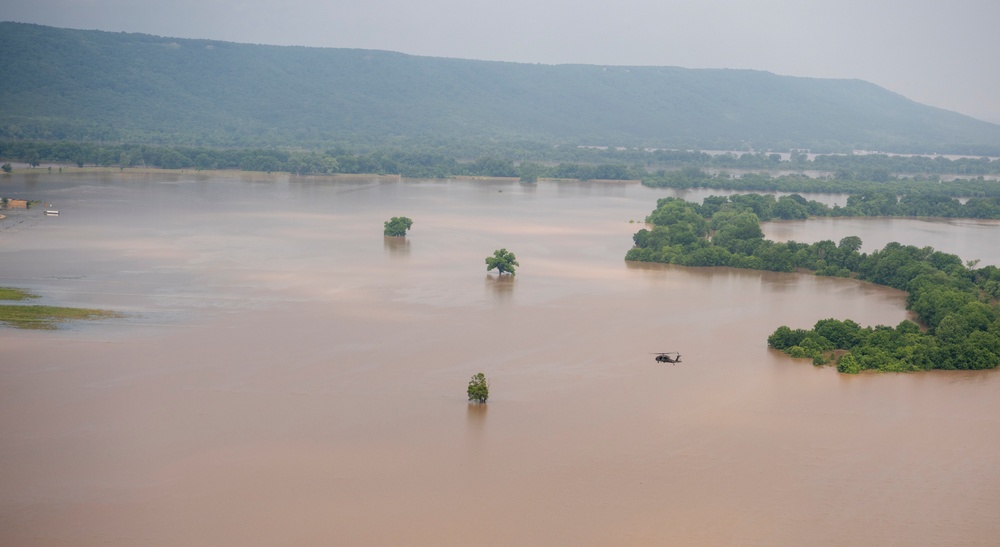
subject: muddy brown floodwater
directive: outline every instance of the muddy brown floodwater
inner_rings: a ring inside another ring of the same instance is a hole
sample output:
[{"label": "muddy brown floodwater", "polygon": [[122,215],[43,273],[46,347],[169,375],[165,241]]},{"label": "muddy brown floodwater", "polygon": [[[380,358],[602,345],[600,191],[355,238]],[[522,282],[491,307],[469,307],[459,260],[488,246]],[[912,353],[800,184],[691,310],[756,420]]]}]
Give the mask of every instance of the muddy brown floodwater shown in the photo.
[{"label": "muddy brown floodwater", "polygon": [[[166,173],[11,177],[0,183],[0,194],[40,199],[61,211],[59,217],[30,216],[15,224],[0,224],[0,285],[25,287],[43,295],[43,303],[109,308],[127,313],[128,319],[75,324],[47,332],[0,328],[0,544],[9,545],[746,545],[995,545],[1000,535],[1000,374],[994,371],[844,376],[767,349],[765,337],[781,324],[804,328],[828,316],[893,326],[907,316],[902,292],[842,279],[721,269],[692,269],[623,262],[639,221],[670,191],[615,184],[324,179]],[[770,237],[827,239],[859,234],[868,246],[888,232],[904,244],[925,244],[997,265],[999,224],[901,220],[809,222],[768,225]],[[483,259],[504,246],[522,263],[514,280],[487,274]],[[469,377],[481,370],[492,382],[487,406],[469,405],[464,394]],[[415,220],[406,240],[383,238],[382,222],[400,214]],[[656,364],[649,352],[680,351],[682,364]]]}]

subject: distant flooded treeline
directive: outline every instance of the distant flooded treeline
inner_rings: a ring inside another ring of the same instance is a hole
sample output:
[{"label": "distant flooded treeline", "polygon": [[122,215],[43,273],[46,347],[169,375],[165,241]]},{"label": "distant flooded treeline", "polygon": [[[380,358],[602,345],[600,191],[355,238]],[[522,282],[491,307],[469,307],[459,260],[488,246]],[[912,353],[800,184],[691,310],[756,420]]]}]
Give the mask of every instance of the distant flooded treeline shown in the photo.
[{"label": "distant flooded treeline", "polygon": [[911,179],[924,185],[938,181],[940,175],[971,178],[1000,175],[1000,160],[988,158],[957,158],[877,154],[811,155],[801,151],[708,153],[703,151],[544,145],[530,142],[498,144],[491,147],[429,143],[425,146],[377,147],[348,145],[322,150],[217,148],[98,142],[8,140],[0,142],[0,159],[37,166],[44,162],[124,168],[138,166],[172,169],[190,168],[199,170],[228,169],[269,172],[287,172],[300,175],[319,174],[393,174],[415,178],[443,178],[459,176],[517,177],[530,182],[540,178],[641,180],[649,185],[683,187],[725,183],[736,189],[756,190],[772,176],[764,175],[734,177],[728,174],[709,176],[702,169],[733,170],[820,172],[826,174],[820,179],[799,175],[779,179],[782,185],[802,184],[805,179],[823,181],[823,189],[793,187],[792,191],[829,191],[848,192],[887,189],[858,186],[869,184],[883,185]]},{"label": "distant flooded treeline", "polygon": [[[669,172],[662,170],[643,178],[643,183],[649,186],[683,189],[690,188],[707,188],[725,190],[765,192],[794,192],[829,193],[909,195],[911,200],[920,195],[927,199],[933,196],[942,202],[957,197],[1000,197],[1000,185],[995,179],[978,176],[974,178],[958,178],[944,182],[936,175],[898,176],[883,172],[862,174],[841,169],[827,176],[809,176],[799,173],[775,175],[768,173],[745,173],[737,176],[727,173],[710,174],[696,167],[689,167]],[[915,211],[900,212],[894,209],[886,209],[881,216],[928,216]],[[967,216],[962,214],[930,215],[933,216]],[[995,218],[989,216],[977,218]]]}]

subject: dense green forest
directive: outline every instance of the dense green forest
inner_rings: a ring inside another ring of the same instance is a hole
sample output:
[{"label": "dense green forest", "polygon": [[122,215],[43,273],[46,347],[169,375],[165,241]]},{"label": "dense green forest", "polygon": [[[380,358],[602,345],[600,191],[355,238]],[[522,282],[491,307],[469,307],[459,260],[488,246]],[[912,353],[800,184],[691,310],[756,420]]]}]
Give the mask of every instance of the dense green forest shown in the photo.
[{"label": "dense green forest", "polygon": [[786,77],[760,71],[578,65],[542,65],[421,57],[383,51],[268,46],[58,28],[6,22],[0,24],[0,138],[247,148],[286,147],[321,151],[342,146],[397,146],[408,151],[434,146],[457,149],[465,159],[493,155],[489,148],[527,142],[555,145],[606,145],[636,148],[672,148],[784,150],[807,147],[815,152],[848,151],[854,149],[999,155],[1000,126],[920,104],[864,81]]},{"label": "dense green forest", "polygon": [[[854,373],[864,370],[896,371],[993,368],[1000,365],[1000,269],[992,265],[976,269],[973,263],[966,264],[957,256],[932,249],[891,243],[872,253],[861,253],[862,240],[854,235],[836,243],[828,240],[810,244],[766,240],[761,229],[759,212],[766,218],[783,218],[777,211],[822,210],[824,206],[793,195],[776,199],[770,195],[751,194],[706,198],[701,205],[674,198],[662,198],[646,220],[653,227],[640,229],[634,236],[635,246],[625,255],[627,260],[671,263],[688,266],[726,266],[774,271],[810,270],[819,275],[850,277],[908,291],[907,308],[914,312],[927,331],[906,320],[896,327],[880,326],[864,328],[852,321],[831,319],[819,321],[812,330],[779,328],[767,339],[770,346],[796,357],[810,357],[818,365],[837,358],[838,371]],[[852,196],[846,208],[857,214],[881,215],[881,209],[897,199],[892,195],[873,196]],[[903,196],[894,206],[908,207],[910,203],[922,203],[928,214],[954,212],[957,201],[940,199],[923,201],[918,197]],[[995,197],[981,200],[995,211],[1000,211],[1000,203]]]}]

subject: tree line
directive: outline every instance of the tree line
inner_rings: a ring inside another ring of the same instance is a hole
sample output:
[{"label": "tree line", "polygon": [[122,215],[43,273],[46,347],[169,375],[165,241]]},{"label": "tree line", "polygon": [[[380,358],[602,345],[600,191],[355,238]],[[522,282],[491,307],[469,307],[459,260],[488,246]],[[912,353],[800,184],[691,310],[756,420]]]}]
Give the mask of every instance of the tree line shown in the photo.
[{"label": "tree line", "polygon": [[[543,145],[527,142],[489,146],[467,144],[456,146],[444,141],[381,147],[355,143],[319,151],[270,148],[217,148],[59,140],[47,141],[12,139],[0,141],[0,158],[36,165],[47,162],[113,167],[148,167],[174,169],[233,169],[268,172],[286,172],[301,175],[345,173],[352,174],[394,174],[415,178],[445,178],[453,176],[517,177],[529,183],[542,178],[589,180],[641,180],[645,185],[681,188],[699,187],[756,191],[823,192],[863,193],[868,192],[892,192],[898,194],[937,192],[953,196],[976,197],[1000,195],[1000,186],[982,176],[1000,173],[1000,160],[938,158],[924,163],[928,169],[908,178],[893,173],[905,172],[913,158],[882,156],[817,156],[809,162],[802,153],[784,161],[777,154],[745,153],[738,156],[690,151],[646,150]],[[736,177],[728,173],[709,174],[703,169],[786,169],[795,167],[805,170],[837,169],[825,175],[746,173]],[[971,173],[979,176],[942,183],[938,174]]]},{"label": "tree line", "polygon": [[1000,219],[1000,197],[975,197],[962,201],[937,190],[898,196],[893,192],[873,191],[849,195],[844,206],[837,204],[830,206],[814,200],[808,200],[796,193],[777,197],[773,194],[741,194],[724,197],[713,196],[706,199],[701,210],[709,214],[729,203],[753,212],[760,221],[805,219],[811,217],[926,217]]},{"label": "tree line", "polygon": [[527,161],[516,165],[513,160],[495,156],[486,156],[470,161],[461,161],[455,157],[436,152],[407,151],[396,149],[365,151],[353,151],[345,149],[332,149],[321,152],[277,149],[228,149],[142,145],[85,143],[66,141],[51,142],[39,141],[0,141],[0,158],[19,160],[34,166],[47,162],[76,164],[79,168],[89,165],[108,167],[144,167],[205,170],[222,169],[268,172],[286,172],[299,175],[356,174],[395,174],[412,178],[444,178],[456,176],[518,177],[527,182],[533,182],[540,178],[639,180],[643,172],[620,163],[612,164],[588,164],[566,163],[551,165]]},{"label": "tree line", "polygon": [[701,205],[674,198],[662,198],[646,220],[653,227],[640,229],[634,236],[635,245],[626,255],[626,260],[672,263],[687,266],[726,266],[784,272],[807,269],[821,275],[849,277],[908,291],[907,306],[927,330],[908,320],[895,327],[881,326],[863,328],[852,321],[822,320],[809,330],[780,327],[767,339],[770,346],[796,357],[809,357],[818,365],[836,359],[839,371],[853,373],[863,370],[902,371],[934,369],[979,369],[1000,366],[1000,269],[992,265],[976,269],[974,263],[964,264],[958,256],[923,247],[891,243],[873,253],[860,253],[862,240],[854,235],[836,242],[826,240],[811,244],[765,240],[753,203],[767,201],[758,196],[707,197]]},{"label": "tree line", "polygon": [[943,183],[937,175],[904,177],[883,172],[851,172],[843,169],[826,175],[813,176],[797,173],[774,175],[767,173],[747,173],[737,176],[725,172],[710,174],[694,165],[671,171],[660,170],[644,177],[643,184],[653,187],[688,188],[709,188],[714,189],[759,192],[774,192],[841,193],[855,194],[876,193],[889,193],[897,195],[912,194],[937,194],[955,197],[1000,197],[1000,184],[995,180],[986,178],[981,175],[974,178],[958,178]]}]

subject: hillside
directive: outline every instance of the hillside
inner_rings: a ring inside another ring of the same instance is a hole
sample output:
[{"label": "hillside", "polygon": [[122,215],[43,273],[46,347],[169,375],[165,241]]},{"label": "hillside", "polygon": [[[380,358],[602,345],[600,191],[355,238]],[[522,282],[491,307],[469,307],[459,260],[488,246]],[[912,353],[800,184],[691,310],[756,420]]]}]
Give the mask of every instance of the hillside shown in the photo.
[{"label": "hillside", "polygon": [[222,146],[330,146],[345,142],[384,143],[515,140],[555,143],[662,147],[786,149],[799,146],[824,151],[858,148],[906,152],[994,153],[1000,149],[1000,126],[920,104],[864,81],[796,78],[755,71],[577,65],[538,65],[421,57],[382,51],[268,46],[56,28],[10,22],[0,24],[0,138],[99,140]]}]

